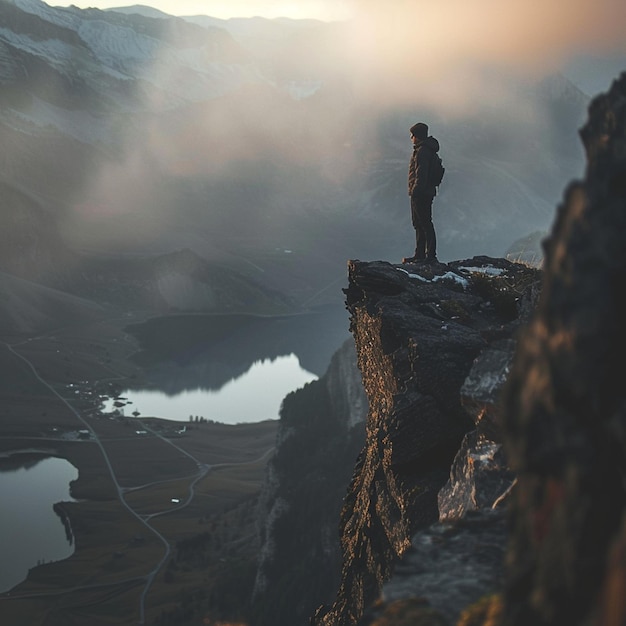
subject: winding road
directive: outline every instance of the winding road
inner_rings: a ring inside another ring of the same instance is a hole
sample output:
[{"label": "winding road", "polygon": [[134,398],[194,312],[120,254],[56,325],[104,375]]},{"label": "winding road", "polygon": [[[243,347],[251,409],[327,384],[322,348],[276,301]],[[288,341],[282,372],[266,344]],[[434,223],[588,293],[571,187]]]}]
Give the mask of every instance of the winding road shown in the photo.
[{"label": "winding road", "polygon": [[[130,488],[121,486],[105,447],[97,433],[75,408],[52,385],[42,378],[33,363],[15,348],[32,339],[11,345],[6,342],[2,342],[8,351],[27,365],[36,379],[58,398],[83,425],[85,429],[89,431],[91,439],[84,442],[95,442],[100,449],[121,503],[140,523],[160,540],[164,547],[164,553],[161,559],[152,570],[142,577],[122,580],[112,583],[106,583],[76,587],[68,591],[76,591],[108,587],[140,581],[146,581],[140,597],[138,612],[139,616],[138,624],[145,624],[145,612],[146,600],[155,578],[167,562],[172,550],[170,543],[163,535],[150,524],[150,520],[179,510],[189,505],[195,497],[195,486],[215,467],[203,463],[169,439],[157,432],[146,424],[144,428],[192,460],[198,468],[197,472],[184,478],[191,481],[188,486],[188,495],[180,505],[166,510],[146,515],[139,514],[126,502],[125,494],[155,485],[171,482],[166,480]],[[65,594],[68,590],[43,593],[18,595],[0,595],[0,600],[17,599],[22,599]],[[257,461],[263,460],[273,451],[273,447],[262,455]],[[218,466],[236,465],[236,463],[225,463]],[[239,464],[249,464],[249,460]]]}]

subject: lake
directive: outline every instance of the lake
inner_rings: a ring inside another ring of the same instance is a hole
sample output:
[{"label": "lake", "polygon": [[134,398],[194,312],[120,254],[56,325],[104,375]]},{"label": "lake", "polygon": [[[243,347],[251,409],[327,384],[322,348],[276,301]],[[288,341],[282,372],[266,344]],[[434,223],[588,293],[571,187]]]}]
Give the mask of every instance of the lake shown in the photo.
[{"label": "lake", "polygon": [[[284,397],[289,393],[318,378],[316,375],[302,368],[295,354],[255,361],[245,373],[229,381],[217,390],[200,389],[184,390],[179,393],[169,393],[153,390],[125,390],[120,395],[127,404],[118,409],[128,417],[135,411],[139,413],[138,417],[156,417],[187,422],[196,418],[202,418],[228,424],[264,421],[270,419],[278,419],[280,406]],[[110,412],[115,409],[115,400],[111,399],[105,403],[104,411]]]},{"label": "lake", "polygon": [[[280,406],[285,396],[324,374],[335,351],[350,337],[346,312],[335,307],[326,307],[307,314],[266,317],[250,315],[169,315],[130,325],[126,330],[136,338],[140,349],[132,358],[142,368],[143,378],[133,386],[111,391],[131,403],[116,407],[128,417],[137,411],[140,417],[160,417],[178,421],[189,421],[190,416],[231,424],[278,419]],[[104,410],[109,413],[115,408],[113,400],[105,404]]]},{"label": "lake", "polygon": [[73,553],[74,547],[67,538],[63,522],[53,509],[54,503],[73,500],[70,495],[70,482],[78,478],[78,470],[65,460],[56,458],[36,458],[31,455],[15,455],[9,458],[0,459],[0,493],[3,499],[0,523],[0,592],[5,592],[24,580],[30,569],[39,563],[57,561],[67,558]]}]

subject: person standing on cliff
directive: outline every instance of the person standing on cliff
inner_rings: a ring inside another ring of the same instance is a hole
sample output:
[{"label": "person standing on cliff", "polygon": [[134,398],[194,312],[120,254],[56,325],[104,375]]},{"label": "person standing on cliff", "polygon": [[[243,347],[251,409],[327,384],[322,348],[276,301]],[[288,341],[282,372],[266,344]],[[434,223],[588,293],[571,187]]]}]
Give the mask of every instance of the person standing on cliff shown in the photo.
[{"label": "person standing on cliff", "polygon": [[403,258],[402,263],[411,263],[422,260],[437,261],[436,252],[436,237],[432,217],[432,207],[434,198],[437,192],[436,186],[429,178],[433,169],[433,160],[440,147],[438,140],[428,134],[429,129],[427,124],[420,122],[410,127],[410,134],[413,145],[413,152],[410,160],[408,172],[408,192],[410,199],[411,217],[416,236],[415,252],[413,256]]}]

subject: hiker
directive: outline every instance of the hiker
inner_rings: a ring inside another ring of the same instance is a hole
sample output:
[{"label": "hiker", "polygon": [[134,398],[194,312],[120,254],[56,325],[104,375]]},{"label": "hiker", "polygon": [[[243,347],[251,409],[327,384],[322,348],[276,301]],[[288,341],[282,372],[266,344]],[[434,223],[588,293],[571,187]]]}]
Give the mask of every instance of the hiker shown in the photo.
[{"label": "hiker", "polygon": [[413,256],[403,258],[402,263],[411,263],[421,260],[437,261],[436,252],[436,237],[432,217],[432,205],[440,178],[435,182],[432,178],[435,168],[434,161],[440,148],[439,143],[434,137],[428,135],[429,129],[427,124],[420,122],[410,127],[410,134],[413,145],[413,153],[410,160],[408,175],[408,193],[410,197],[411,217],[416,236],[415,252]]}]

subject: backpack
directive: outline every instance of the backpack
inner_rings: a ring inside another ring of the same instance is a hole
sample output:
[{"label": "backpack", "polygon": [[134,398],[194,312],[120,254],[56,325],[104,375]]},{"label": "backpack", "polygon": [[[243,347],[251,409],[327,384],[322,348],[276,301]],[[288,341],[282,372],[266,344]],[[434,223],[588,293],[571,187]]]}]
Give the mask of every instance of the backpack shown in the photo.
[{"label": "backpack", "polygon": [[441,157],[437,153],[433,153],[432,161],[431,162],[429,172],[429,183],[437,188],[441,184],[445,171],[445,167],[443,166]]}]

